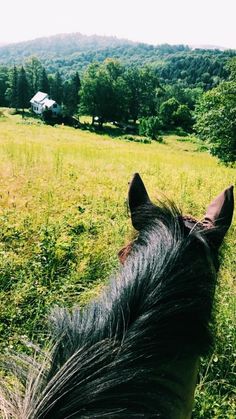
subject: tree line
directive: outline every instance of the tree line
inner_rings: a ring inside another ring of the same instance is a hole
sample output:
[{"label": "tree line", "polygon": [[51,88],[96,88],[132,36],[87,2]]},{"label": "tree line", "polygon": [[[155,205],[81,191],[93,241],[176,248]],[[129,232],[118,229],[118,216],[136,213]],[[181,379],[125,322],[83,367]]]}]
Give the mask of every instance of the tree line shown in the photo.
[{"label": "tree line", "polygon": [[91,64],[85,72],[81,82],[80,103],[79,113],[92,115],[93,124],[96,118],[98,118],[100,125],[107,121],[130,122],[134,124],[144,118],[151,118],[155,123],[156,129],[168,130],[172,130],[177,127],[182,127],[185,131],[190,132],[193,125],[192,110],[193,110],[197,99],[202,92],[202,89],[195,89],[183,88],[175,86],[163,86],[160,81],[157,71],[154,67],[148,66],[130,68],[122,65],[119,61],[107,59],[103,64]]},{"label": "tree line", "polygon": [[163,86],[160,82],[157,70],[153,67],[146,65],[142,67],[128,67],[121,64],[118,60],[108,59],[101,64],[95,63],[89,65],[81,78],[77,71],[68,79],[63,79],[58,70],[55,75],[48,75],[46,70],[38,58],[34,57],[26,62],[24,66],[7,69],[0,68],[0,106],[6,106],[18,109],[28,108],[30,99],[38,90],[46,93],[59,104],[62,105],[63,113],[70,116],[82,114],[91,115],[93,124],[96,117],[101,127],[106,122],[126,122],[130,121],[134,124],[142,118],[156,116],[155,125],[165,129],[172,129],[178,126],[190,132],[193,124],[191,112],[194,108],[196,100],[202,92],[200,88],[191,89],[168,85]]},{"label": "tree line", "polygon": [[64,80],[69,79],[77,71],[81,74],[87,69],[88,65],[94,62],[103,63],[107,57],[115,57],[124,65],[130,67],[148,65],[154,66],[157,70],[161,83],[168,84],[172,84],[180,83],[185,87],[200,87],[205,90],[209,90],[217,85],[229,75],[225,65],[228,60],[236,55],[236,51],[232,50],[206,49],[191,49],[190,47],[182,45],[150,45],[142,43],[136,43],[126,40],[120,40],[116,38],[96,36],[86,36],[78,33],[53,36],[6,46],[0,48],[0,64],[8,65],[13,64],[19,65],[31,56],[37,56],[42,62],[49,74],[55,74],[59,70]]},{"label": "tree line", "polygon": [[80,78],[78,72],[74,73],[69,80],[63,80],[59,70],[53,75],[48,75],[46,70],[38,58],[33,57],[25,62],[24,66],[10,68],[6,67],[0,67],[0,106],[11,107],[17,109],[15,110],[29,108],[30,99],[39,91],[45,92],[59,104],[64,106],[64,112],[71,115],[77,112],[77,107],[79,102]]},{"label": "tree line", "polygon": [[91,64],[85,72],[81,84],[79,112],[91,115],[93,120],[98,117],[101,125],[108,121],[131,121],[135,124],[139,119],[139,132],[154,139],[158,139],[158,133],[174,131],[180,134],[195,132],[200,138],[206,142],[211,153],[227,164],[233,164],[236,160],[236,58],[232,58],[226,65],[225,71],[229,75],[215,87],[205,92],[201,87],[189,88],[179,84],[162,85],[157,70],[153,67],[148,66],[140,67],[124,67],[119,61],[107,60],[102,64]]},{"label": "tree line", "polygon": [[184,87],[182,83],[166,84],[161,82],[157,69],[152,66],[133,67],[125,66],[117,60],[107,59],[102,63],[91,63],[80,78],[77,71],[68,79],[63,79],[62,75],[57,71],[55,75],[48,75],[46,70],[39,60],[33,57],[20,67],[6,68],[0,68],[0,106],[7,106],[22,109],[29,107],[29,100],[39,90],[47,93],[62,106],[63,113],[68,116],[91,115],[93,124],[97,123],[102,127],[105,122],[112,122],[120,126],[132,123],[134,127],[138,121],[139,133],[155,139],[161,138],[159,134],[174,131],[180,134],[196,132],[200,138],[207,142],[210,148],[210,152],[226,163],[236,162],[236,58],[231,59],[226,66],[227,78],[215,87],[205,92],[202,87]]}]

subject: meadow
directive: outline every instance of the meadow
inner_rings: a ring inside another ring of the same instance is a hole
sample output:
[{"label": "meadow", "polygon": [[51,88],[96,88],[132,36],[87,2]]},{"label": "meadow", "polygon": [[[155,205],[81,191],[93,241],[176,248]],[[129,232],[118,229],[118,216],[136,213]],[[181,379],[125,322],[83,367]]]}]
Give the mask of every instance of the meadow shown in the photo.
[{"label": "meadow", "polygon": [[[27,350],[27,343],[32,341],[44,346],[47,341],[47,315],[53,305],[83,306],[104,287],[110,274],[118,265],[117,251],[129,240],[133,233],[130,223],[126,200],[128,185],[134,171],[141,174],[153,200],[170,198],[181,208],[184,214],[191,214],[200,218],[204,215],[205,209],[212,198],[236,180],[235,168],[225,167],[206,152],[200,152],[200,143],[195,139],[184,140],[175,136],[165,137],[163,143],[141,144],[109,136],[63,126],[46,126],[34,119],[23,119],[18,115],[12,115],[4,109],[0,118],[0,338],[0,349],[3,353],[9,349]],[[193,418],[213,418],[232,419],[236,416],[235,390],[235,284],[235,220],[221,251],[222,263],[216,297],[216,345],[209,357],[202,363]]]}]

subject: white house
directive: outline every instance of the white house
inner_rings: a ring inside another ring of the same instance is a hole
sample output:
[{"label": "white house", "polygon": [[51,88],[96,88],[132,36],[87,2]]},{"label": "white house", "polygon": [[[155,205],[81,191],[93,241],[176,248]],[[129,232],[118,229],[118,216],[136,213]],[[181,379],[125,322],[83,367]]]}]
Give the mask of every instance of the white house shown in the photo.
[{"label": "white house", "polygon": [[30,101],[32,111],[39,115],[40,115],[46,110],[51,110],[53,114],[58,115],[61,111],[61,107],[54,100],[50,99],[49,98],[49,94],[38,91],[33,97]]}]

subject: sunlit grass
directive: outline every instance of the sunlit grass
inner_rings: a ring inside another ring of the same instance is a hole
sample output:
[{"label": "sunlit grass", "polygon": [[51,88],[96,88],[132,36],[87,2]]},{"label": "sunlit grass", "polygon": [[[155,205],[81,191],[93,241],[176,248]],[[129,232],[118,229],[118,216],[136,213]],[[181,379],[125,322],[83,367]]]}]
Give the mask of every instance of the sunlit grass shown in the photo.
[{"label": "sunlit grass", "polygon": [[[84,304],[103,287],[104,282],[114,268],[118,264],[116,254],[132,234],[126,203],[128,183],[135,171],[141,174],[153,199],[168,197],[177,203],[184,213],[202,217],[210,200],[228,185],[235,184],[236,174],[234,169],[221,166],[210,154],[198,152],[198,141],[180,141],[174,136],[166,137],[164,143],[141,144],[62,126],[52,127],[43,125],[36,119],[25,119],[5,112],[5,117],[0,118],[0,265],[1,283],[0,287],[1,347],[21,347],[20,342],[23,334],[29,339],[44,341],[46,316],[52,304]],[[207,361],[202,371],[203,377],[199,389],[195,418],[232,418],[233,406],[232,390],[233,376],[232,372],[234,332],[230,326],[235,319],[233,302],[235,270],[235,223],[224,246],[224,261],[217,295],[218,309],[217,347],[214,356]],[[225,400],[221,407],[219,401]]]}]

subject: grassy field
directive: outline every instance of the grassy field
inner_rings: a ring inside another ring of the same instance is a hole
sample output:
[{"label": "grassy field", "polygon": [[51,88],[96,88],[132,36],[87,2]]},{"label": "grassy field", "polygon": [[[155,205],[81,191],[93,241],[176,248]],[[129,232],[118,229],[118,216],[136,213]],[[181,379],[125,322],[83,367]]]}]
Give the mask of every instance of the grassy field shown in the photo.
[{"label": "grassy field", "polygon": [[[46,339],[46,318],[50,307],[55,304],[71,306],[75,304],[83,305],[102,288],[112,270],[118,265],[117,252],[132,235],[126,202],[128,183],[134,172],[140,172],[153,199],[168,197],[175,201],[185,214],[191,214],[201,218],[210,200],[228,185],[236,183],[236,169],[221,166],[209,154],[198,151],[199,145],[196,140],[182,141],[174,136],[166,138],[164,144],[141,144],[62,126],[46,126],[32,119],[25,120],[4,110],[0,119],[0,317],[0,349],[12,348],[23,350],[24,346],[22,342],[32,340],[44,344]],[[236,412],[234,395],[235,385],[235,290],[233,283],[235,276],[235,222],[222,249],[222,266],[217,294],[217,309],[216,346],[213,353],[202,364],[199,385],[197,391],[194,418],[210,418],[234,419]]]}]

